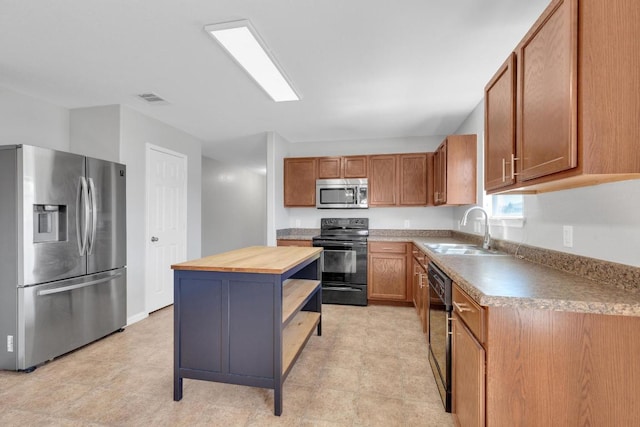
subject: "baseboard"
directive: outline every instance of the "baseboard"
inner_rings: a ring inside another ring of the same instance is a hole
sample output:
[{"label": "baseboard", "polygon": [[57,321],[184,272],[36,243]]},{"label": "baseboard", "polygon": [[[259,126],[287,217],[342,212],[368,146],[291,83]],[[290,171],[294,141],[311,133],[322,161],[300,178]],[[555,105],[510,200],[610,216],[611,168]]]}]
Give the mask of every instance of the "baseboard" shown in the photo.
[{"label": "baseboard", "polygon": [[139,313],[127,318],[127,326],[129,326],[144,319],[148,317],[150,315],[146,312],[141,312]]}]

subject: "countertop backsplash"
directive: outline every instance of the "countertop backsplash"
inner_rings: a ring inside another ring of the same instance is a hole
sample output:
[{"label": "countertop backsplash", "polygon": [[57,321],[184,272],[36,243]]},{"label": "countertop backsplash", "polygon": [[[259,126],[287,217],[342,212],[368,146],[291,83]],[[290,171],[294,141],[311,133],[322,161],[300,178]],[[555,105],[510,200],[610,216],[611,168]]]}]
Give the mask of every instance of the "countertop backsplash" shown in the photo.
[{"label": "countertop backsplash", "polygon": [[285,229],[280,229],[276,231],[276,239],[285,239],[302,240],[311,239],[312,237],[320,234],[320,228],[289,228]]}]

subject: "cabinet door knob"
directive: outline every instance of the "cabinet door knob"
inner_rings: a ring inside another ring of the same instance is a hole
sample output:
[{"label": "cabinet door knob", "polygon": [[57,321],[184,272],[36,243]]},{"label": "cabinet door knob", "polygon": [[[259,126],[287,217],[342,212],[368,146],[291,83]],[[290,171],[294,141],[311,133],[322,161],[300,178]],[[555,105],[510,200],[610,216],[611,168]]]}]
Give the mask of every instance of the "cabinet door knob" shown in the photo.
[{"label": "cabinet door knob", "polygon": [[151,237],[151,242],[155,242],[159,241],[159,238],[154,236]]}]

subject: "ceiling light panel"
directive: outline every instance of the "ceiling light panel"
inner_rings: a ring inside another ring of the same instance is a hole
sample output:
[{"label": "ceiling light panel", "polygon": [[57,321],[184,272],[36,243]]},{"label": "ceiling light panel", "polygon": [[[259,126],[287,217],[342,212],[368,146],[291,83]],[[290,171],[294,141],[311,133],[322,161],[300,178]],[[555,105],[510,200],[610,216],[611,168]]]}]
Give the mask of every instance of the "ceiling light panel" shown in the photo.
[{"label": "ceiling light panel", "polygon": [[248,20],[242,20],[224,23],[208,25],[204,28],[245,70],[267,93],[275,102],[300,100],[300,98],[273,57],[260,37]]}]

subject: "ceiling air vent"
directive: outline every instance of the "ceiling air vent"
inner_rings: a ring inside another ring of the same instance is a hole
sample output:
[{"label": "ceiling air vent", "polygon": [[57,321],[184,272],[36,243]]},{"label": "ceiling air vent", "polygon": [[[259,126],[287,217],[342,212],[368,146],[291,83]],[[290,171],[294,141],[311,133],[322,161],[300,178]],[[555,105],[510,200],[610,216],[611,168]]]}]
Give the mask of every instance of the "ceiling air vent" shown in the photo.
[{"label": "ceiling air vent", "polygon": [[141,99],[151,104],[167,104],[168,102],[164,99],[159,96],[159,95],[149,92],[151,93],[146,93],[138,94],[137,96]]}]

